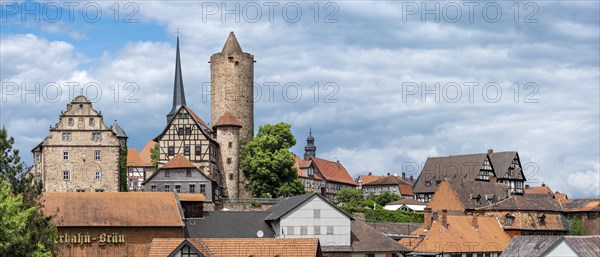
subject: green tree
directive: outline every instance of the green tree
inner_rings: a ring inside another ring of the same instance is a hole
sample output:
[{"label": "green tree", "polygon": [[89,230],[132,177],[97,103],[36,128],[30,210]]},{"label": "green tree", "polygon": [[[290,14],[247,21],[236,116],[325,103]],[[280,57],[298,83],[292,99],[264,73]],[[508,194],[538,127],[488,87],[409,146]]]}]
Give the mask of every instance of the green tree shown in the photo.
[{"label": "green tree", "polygon": [[158,144],[155,144],[154,148],[150,149],[152,163],[154,168],[155,173],[157,170],[158,172],[158,162],[159,152],[159,148]]},{"label": "green tree", "polygon": [[[0,231],[8,230],[7,235],[13,231],[18,231],[20,236],[8,239],[4,237],[5,233],[0,236],[0,251],[6,256],[52,256],[56,251],[57,230],[55,226],[51,221],[52,216],[46,216],[40,211],[41,207],[38,201],[42,191],[42,183],[28,175],[23,175],[25,164],[21,161],[18,150],[11,147],[14,143],[14,138],[8,136],[7,129],[3,128],[0,131],[0,181],[3,185],[0,201],[1,208],[7,208],[1,211],[0,216],[10,219],[8,223],[0,222]],[[21,219],[25,216],[24,227],[20,226]],[[7,216],[4,212],[14,213]],[[11,196],[7,196],[6,191],[8,191]]]},{"label": "green tree", "polygon": [[394,194],[388,191],[386,191],[376,196],[374,200],[381,206],[384,206],[389,203],[395,201],[402,199],[402,197],[396,194]]},{"label": "green tree", "polygon": [[273,124],[266,124],[260,127],[256,136],[247,142],[242,148],[240,165],[244,175],[248,180],[246,187],[255,197],[280,197],[297,195],[305,192],[304,187],[299,178],[296,170],[294,166],[295,161],[292,155],[290,154],[289,149],[297,143],[291,131],[291,125],[284,123]]},{"label": "green tree", "polygon": [[338,193],[336,197],[336,200],[344,206],[353,207],[358,207],[360,206],[362,201],[363,201],[363,195],[361,190],[353,188],[345,187],[338,192]]},{"label": "green tree", "polygon": [[120,189],[119,191],[123,192],[127,192],[128,190],[128,181],[127,160],[127,153],[128,151],[126,143],[125,145],[121,145],[119,151],[119,185]]},{"label": "green tree", "polygon": [[582,218],[579,215],[571,217],[568,220],[568,230],[569,230],[568,234],[571,235],[587,235],[587,233],[583,224]]}]

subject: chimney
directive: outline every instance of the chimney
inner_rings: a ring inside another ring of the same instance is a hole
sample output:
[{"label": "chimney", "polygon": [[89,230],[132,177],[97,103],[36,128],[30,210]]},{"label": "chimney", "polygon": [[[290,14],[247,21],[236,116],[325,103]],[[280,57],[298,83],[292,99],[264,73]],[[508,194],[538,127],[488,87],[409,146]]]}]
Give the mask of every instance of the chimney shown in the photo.
[{"label": "chimney", "polygon": [[338,159],[337,161],[337,165],[339,168],[340,163]]},{"label": "chimney", "polygon": [[404,172],[402,172],[402,180],[405,181],[406,181],[406,173]]},{"label": "chimney", "polygon": [[478,229],[478,215],[479,217],[478,213],[473,213],[472,216],[472,226],[476,229]]},{"label": "chimney", "polygon": [[493,154],[493,148],[492,150],[491,148],[487,150],[487,155],[492,156]]},{"label": "chimney", "polygon": [[495,176],[491,176],[493,177],[490,177],[490,182],[493,183],[497,183],[497,178]]},{"label": "chimney", "polygon": [[410,177],[410,182],[411,184],[414,183],[414,179],[412,174]]},{"label": "chimney", "polygon": [[530,185],[526,184],[525,187],[525,188],[529,188]]},{"label": "chimney", "polygon": [[546,186],[544,182],[542,182],[541,186],[544,187]]},{"label": "chimney", "polygon": [[432,223],[432,212],[431,208],[426,208],[428,207],[424,208],[424,225],[426,228],[430,228]]},{"label": "chimney", "polygon": [[370,172],[369,171],[368,176],[372,176],[372,172]]},{"label": "chimney", "polygon": [[438,211],[433,211],[432,214],[432,221],[439,221],[439,218]]},{"label": "chimney", "polygon": [[446,229],[448,228],[447,217],[447,209],[443,209],[442,212],[441,222],[442,226]]},{"label": "chimney", "polygon": [[390,176],[390,173],[388,171],[387,176]]}]

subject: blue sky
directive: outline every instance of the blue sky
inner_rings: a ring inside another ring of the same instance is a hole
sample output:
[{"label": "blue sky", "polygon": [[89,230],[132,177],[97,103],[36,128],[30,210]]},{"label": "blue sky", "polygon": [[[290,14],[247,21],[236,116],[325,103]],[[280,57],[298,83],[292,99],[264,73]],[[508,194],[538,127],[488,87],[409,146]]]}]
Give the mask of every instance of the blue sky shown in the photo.
[{"label": "blue sky", "polygon": [[[342,162],[354,177],[371,171],[378,174],[407,172],[416,176],[411,167],[422,165],[427,157],[485,152],[489,148],[499,151],[519,151],[530,185],[547,184],[554,190],[568,193],[570,197],[600,197],[600,191],[600,10],[598,1],[482,2],[443,1],[391,1],[289,2],[245,2],[145,1],[125,3],[105,2],[82,2],[72,8],[63,2],[2,1],[0,23],[0,78],[2,82],[0,121],[14,138],[26,162],[31,162],[30,150],[48,134],[48,126],[57,122],[59,113],[70,100],[68,83],[78,83],[87,89],[88,97],[95,98],[94,107],[102,112],[108,126],[116,119],[129,135],[129,146],[138,149],[162,130],[171,104],[176,35],[179,28],[184,82],[188,105],[206,121],[210,120],[210,104],[205,85],[210,81],[208,58],[221,49],[229,32],[234,31],[244,51],[254,54],[256,91],[255,126],[282,121],[292,124],[298,144],[291,150],[301,155],[309,127],[313,128],[318,156]],[[39,90],[26,94],[38,83]]]}]

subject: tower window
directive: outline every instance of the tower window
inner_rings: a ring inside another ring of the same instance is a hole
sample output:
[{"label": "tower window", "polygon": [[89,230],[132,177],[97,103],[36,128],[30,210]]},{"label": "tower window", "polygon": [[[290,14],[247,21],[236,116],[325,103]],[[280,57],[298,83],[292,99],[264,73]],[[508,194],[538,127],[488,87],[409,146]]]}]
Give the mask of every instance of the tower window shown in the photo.
[{"label": "tower window", "polygon": [[234,179],[234,174],[233,173],[229,173],[229,179],[232,180]]},{"label": "tower window", "polygon": [[69,160],[69,151],[63,151],[63,160]]},{"label": "tower window", "polygon": [[512,225],[514,221],[514,216],[513,216],[509,214],[508,213],[505,217],[505,226],[512,226]]},{"label": "tower window", "polygon": [[228,148],[232,148],[233,143],[232,142],[228,142]]},{"label": "tower window", "polygon": [[96,171],[95,174],[95,179],[96,181],[100,181],[101,179],[101,171]]},{"label": "tower window", "polygon": [[227,164],[231,164],[232,163],[232,159],[230,158],[231,157],[227,158]]},{"label": "tower window", "polygon": [[63,132],[62,135],[62,141],[71,141],[71,133],[69,132]]},{"label": "tower window", "polygon": [[74,121],[73,117],[69,117],[68,120],[68,124],[69,126],[73,126],[74,125]]},{"label": "tower window", "polygon": [[99,132],[93,132],[92,135],[92,141],[98,142],[101,141],[101,133]]},{"label": "tower window", "polygon": [[89,120],[89,124],[90,126],[94,126],[95,124],[95,119],[94,118],[90,118]]},{"label": "tower window", "polygon": [[68,170],[64,170],[66,171],[63,171],[63,180],[68,181],[70,180],[70,172]]},{"label": "tower window", "polygon": [[97,161],[101,160],[101,151],[99,150],[95,150],[94,160],[95,159]]}]

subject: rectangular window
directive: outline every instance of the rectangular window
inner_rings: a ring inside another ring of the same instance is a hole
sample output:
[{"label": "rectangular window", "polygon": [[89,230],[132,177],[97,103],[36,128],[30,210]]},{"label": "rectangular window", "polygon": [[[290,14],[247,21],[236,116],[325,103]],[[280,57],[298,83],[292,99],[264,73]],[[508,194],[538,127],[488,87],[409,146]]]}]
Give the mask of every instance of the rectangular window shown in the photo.
[{"label": "rectangular window", "polygon": [[187,177],[191,177],[191,169],[187,169],[186,171],[186,175]]},{"label": "rectangular window", "polygon": [[157,186],[156,185],[152,185],[151,187],[151,191],[153,192],[157,192]]},{"label": "rectangular window", "polygon": [[301,226],[300,234],[303,235],[307,235],[307,226]]},{"label": "rectangular window", "polygon": [[228,148],[232,148],[232,142],[228,142]]},{"label": "rectangular window", "polygon": [[67,151],[63,151],[63,160],[69,160],[69,152]]},{"label": "rectangular window", "polygon": [[231,164],[232,163],[232,159],[231,158],[227,158],[227,164]]},{"label": "rectangular window", "polygon": [[314,218],[320,218],[320,209],[314,209]]},{"label": "rectangular window", "polygon": [[102,189],[95,189],[95,192],[103,192],[106,190]]},{"label": "rectangular window", "polygon": [[62,135],[62,141],[71,141],[71,133],[69,132],[63,132]]},{"label": "rectangular window", "polygon": [[68,181],[70,180],[70,172],[66,170],[64,171],[63,172],[63,180]]},{"label": "rectangular window", "polygon": [[164,172],[165,176],[166,177],[170,177],[170,170],[165,170],[165,174]]},{"label": "rectangular window", "polygon": [[165,193],[166,192],[170,192],[170,185],[165,185],[164,188]]},{"label": "rectangular window", "polygon": [[36,153],[36,161],[39,162],[41,158],[40,155],[40,153]]},{"label": "rectangular window", "polygon": [[76,192],[85,192],[85,189],[79,188],[78,189],[77,187]]},{"label": "rectangular window", "polygon": [[71,117],[69,117],[68,120],[68,124],[69,126],[73,126],[74,124],[74,119]]},{"label": "rectangular window", "polygon": [[314,226],[314,235],[320,235],[320,233],[321,227],[319,226]]},{"label": "rectangular window", "polygon": [[96,171],[95,174],[95,179],[96,181],[100,181],[101,179],[101,171]]},{"label": "rectangular window", "polygon": [[201,145],[197,144],[199,145],[195,145],[195,154],[196,156],[200,156],[201,154]]},{"label": "rectangular window", "polygon": [[181,186],[179,185],[175,185],[175,192],[180,193],[181,191]]},{"label": "rectangular window", "polygon": [[229,180],[233,180],[234,178],[234,174],[233,173],[229,173]]},{"label": "rectangular window", "polygon": [[173,146],[169,146],[168,149],[168,156],[174,156],[174,148]]},{"label": "rectangular window", "polygon": [[89,120],[89,124],[90,126],[94,126],[95,122],[95,119],[94,118],[90,118]]},{"label": "rectangular window", "polygon": [[206,185],[202,184],[200,186],[200,193],[205,193],[206,191]]},{"label": "rectangular window", "polygon": [[185,129],[185,133],[186,135],[190,135],[193,133],[191,132],[192,130],[190,126],[186,126]]},{"label": "rectangular window", "polygon": [[94,159],[94,160],[98,161],[101,160],[101,151],[99,150],[95,150]]},{"label": "rectangular window", "polygon": [[178,130],[178,135],[184,135],[184,128],[183,127],[179,127]]},{"label": "rectangular window", "polygon": [[332,226],[327,226],[327,235],[333,235],[334,233],[334,227]]},{"label": "rectangular window", "polygon": [[190,193],[194,194],[195,192],[195,185],[189,185],[189,193]]},{"label": "rectangular window", "polygon": [[185,146],[184,149],[184,155],[186,156],[190,156],[190,146]]},{"label": "rectangular window", "polygon": [[99,132],[92,132],[92,141],[98,142],[101,141],[102,137],[101,139],[101,133]]},{"label": "rectangular window", "polygon": [[290,235],[294,235],[294,226],[287,226],[287,234]]}]

